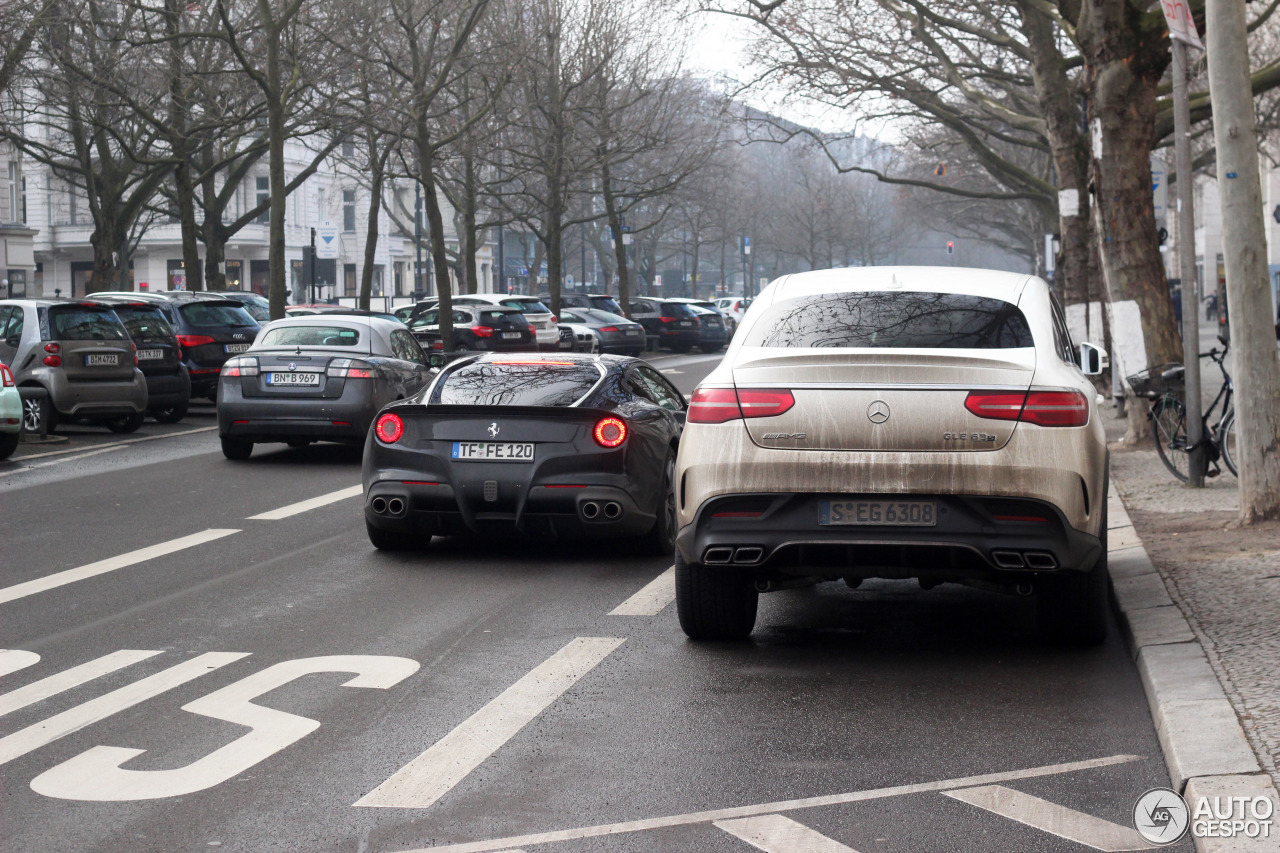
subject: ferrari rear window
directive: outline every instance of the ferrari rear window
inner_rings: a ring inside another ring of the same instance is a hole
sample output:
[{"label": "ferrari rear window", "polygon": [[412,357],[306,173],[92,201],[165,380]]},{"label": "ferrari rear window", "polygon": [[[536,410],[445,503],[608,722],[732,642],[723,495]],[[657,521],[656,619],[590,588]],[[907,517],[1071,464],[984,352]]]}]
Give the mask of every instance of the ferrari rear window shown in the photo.
[{"label": "ferrari rear window", "polygon": [[436,393],[437,398],[434,402],[447,405],[493,405],[562,407],[570,405],[583,397],[600,380],[600,373],[593,364],[561,363],[519,363],[519,355],[513,355],[507,364],[502,361],[475,363],[460,368],[448,375]]},{"label": "ferrari rear window", "polygon": [[299,325],[268,329],[257,343],[257,348],[304,346],[325,347],[356,347],[360,341],[360,332],[352,328],[333,326],[303,326]]},{"label": "ferrari rear window", "polygon": [[770,307],[752,327],[744,346],[778,348],[938,348],[995,349],[1031,347],[1034,342],[1027,321],[1016,305],[999,299],[964,294],[890,291],[829,294],[788,300]]}]

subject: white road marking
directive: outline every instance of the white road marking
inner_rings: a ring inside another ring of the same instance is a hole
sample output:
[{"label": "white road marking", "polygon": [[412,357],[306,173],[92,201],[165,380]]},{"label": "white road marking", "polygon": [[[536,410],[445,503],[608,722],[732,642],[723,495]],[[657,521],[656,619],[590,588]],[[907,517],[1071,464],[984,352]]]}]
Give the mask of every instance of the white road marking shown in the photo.
[{"label": "white road marking", "polygon": [[89,457],[120,449],[123,445],[109,445],[74,456],[70,456],[34,465],[26,466],[27,468],[32,470],[72,461],[75,461]]},{"label": "white road marking", "polygon": [[182,710],[249,728],[249,732],[186,766],[164,770],[128,770],[120,766],[146,750],[97,745],[38,775],[29,786],[44,796],[85,801],[114,802],[163,798],[191,794],[227,781],[321,727],[319,721],[255,704],[251,700],[307,674],[326,672],[351,672],[357,674],[341,686],[387,689],[418,671],[419,662],[398,656],[343,655],[298,659],[278,663],[183,706]]},{"label": "white road marking", "polygon": [[[358,807],[427,808],[454,787],[575,683],[625,641],[620,638],[579,637],[574,639],[353,805]],[[509,848],[512,844],[499,844],[494,850]]]},{"label": "white road marking", "polygon": [[653,616],[661,612],[675,598],[674,575],[674,566],[669,568],[617,607],[610,611],[609,615],[630,616]]},{"label": "white road marking", "polygon": [[250,517],[246,520],[278,520],[286,518],[320,507],[363,494],[363,485],[357,485],[351,487],[292,504]]},{"label": "white road marking", "polygon": [[4,715],[128,666],[162,653],[158,650],[120,650],[57,673],[0,696],[0,716]]},{"label": "white road marking", "polygon": [[988,786],[947,791],[945,795],[1040,830],[1100,851],[1130,851],[1150,849],[1157,846],[1145,841],[1135,829],[1117,824],[999,785]]},{"label": "white road marking", "polygon": [[1076,772],[1127,763],[1140,760],[1142,756],[1122,754],[1108,757],[930,782],[908,784],[890,787],[714,810],[678,815],[486,840],[404,850],[399,853],[490,853],[508,850],[513,846],[534,845],[591,838],[755,816],[921,793],[927,793]]},{"label": "white road marking", "polygon": [[40,660],[40,655],[29,651],[13,649],[1,649],[0,654],[0,677],[10,674],[35,664]]},{"label": "white road marking", "polygon": [[748,818],[714,822],[716,827],[767,853],[858,853],[855,850],[782,815],[773,814]]},{"label": "white road marking", "polygon": [[54,741],[221,667],[248,656],[248,653],[216,653],[206,653],[89,701],[20,730],[0,739],[0,765],[27,754]]},{"label": "white road marking", "polygon": [[100,561],[0,589],[0,603],[5,603],[44,591],[106,573],[222,538],[241,531],[237,529],[210,529],[198,533],[150,546]]},{"label": "white road marking", "polygon": [[[212,426],[189,430],[142,437],[116,442],[108,445],[100,445],[99,448],[108,447],[121,447],[137,443],[200,433],[217,430],[217,426]],[[62,450],[43,452],[44,453],[26,455],[15,458],[13,462],[23,462],[27,460],[81,452],[83,448],[70,448]]]}]

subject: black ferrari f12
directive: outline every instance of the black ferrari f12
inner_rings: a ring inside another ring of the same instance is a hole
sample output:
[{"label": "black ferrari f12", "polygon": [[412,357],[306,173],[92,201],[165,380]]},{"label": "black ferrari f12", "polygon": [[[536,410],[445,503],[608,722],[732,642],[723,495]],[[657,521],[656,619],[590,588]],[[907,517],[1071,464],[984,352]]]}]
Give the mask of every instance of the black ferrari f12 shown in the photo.
[{"label": "black ferrari f12", "polygon": [[687,405],[679,391],[653,367],[639,359],[607,355],[489,354],[454,361],[420,395],[389,405],[380,412],[366,441],[363,465],[366,525],[370,541],[381,550],[411,550],[426,544],[432,536],[469,531],[490,534],[510,533],[567,538],[642,537],[654,553],[672,553],[676,523],[674,465]]}]

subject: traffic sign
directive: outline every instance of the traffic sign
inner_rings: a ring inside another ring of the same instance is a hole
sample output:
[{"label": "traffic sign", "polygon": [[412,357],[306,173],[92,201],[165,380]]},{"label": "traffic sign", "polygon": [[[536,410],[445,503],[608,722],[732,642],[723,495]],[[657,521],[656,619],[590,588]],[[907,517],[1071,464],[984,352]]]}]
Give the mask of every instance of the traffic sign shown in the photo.
[{"label": "traffic sign", "polygon": [[340,254],[339,235],[338,228],[328,221],[326,221],[316,228],[316,252],[315,257],[319,259],[337,259]]}]

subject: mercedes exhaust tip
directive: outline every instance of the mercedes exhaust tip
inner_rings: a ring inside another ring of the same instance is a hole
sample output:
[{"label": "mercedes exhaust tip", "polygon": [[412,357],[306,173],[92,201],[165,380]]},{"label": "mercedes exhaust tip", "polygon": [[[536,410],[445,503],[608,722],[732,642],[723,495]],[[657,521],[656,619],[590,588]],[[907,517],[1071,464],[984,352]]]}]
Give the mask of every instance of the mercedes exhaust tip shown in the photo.
[{"label": "mercedes exhaust tip", "polygon": [[763,556],[763,548],[754,546],[736,548],[734,552],[732,561],[736,564],[752,564],[760,562]]},{"label": "mercedes exhaust tip", "polygon": [[582,517],[588,520],[593,520],[600,516],[601,510],[600,505],[593,501],[587,501],[582,504],[580,510]]},{"label": "mercedes exhaust tip", "polygon": [[1058,567],[1056,559],[1052,554],[1045,552],[1027,552],[1025,555],[1025,561],[1028,568],[1039,570],[1052,570]]},{"label": "mercedes exhaust tip", "polygon": [[1013,551],[993,551],[991,555],[992,559],[996,566],[1002,569],[1020,569],[1026,567],[1026,563],[1023,557],[1020,553]]},{"label": "mercedes exhaust tip", "polygon": [[719,564],[721,565],[730,563],[733,557],[734,549],[726,546],[710,547],[704,552],[703,559],[703,564],[714,565]]}]

